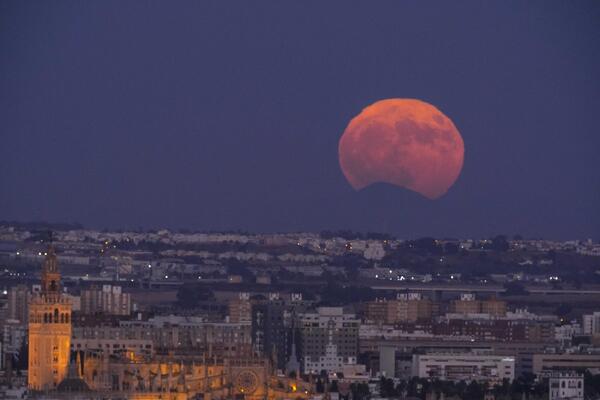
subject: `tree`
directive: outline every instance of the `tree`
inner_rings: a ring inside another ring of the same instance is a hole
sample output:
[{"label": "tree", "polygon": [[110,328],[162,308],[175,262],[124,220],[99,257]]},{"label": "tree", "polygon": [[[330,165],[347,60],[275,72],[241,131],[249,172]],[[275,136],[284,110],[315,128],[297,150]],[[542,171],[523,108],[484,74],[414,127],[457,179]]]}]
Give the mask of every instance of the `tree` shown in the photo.
[{"label": "tree", "polygon": [[352,383],[350,387],[352,394],[352,398],[358,400],[366,399],[370,396],[370,392],[368,384],[364,383]]},{"label": "tree", "polygon": [[443,251],[442,247],[438,243],[434,238],[428,237],[423,237],[425,238],[420,238],[416,240],[408,242],[408,246],[413,248],[421,252],[426,254],[441,255]]},{"label": "tree", "polygon": [[479,400],[483,398],[485,393],[484,386],[478,383],[477,381],[473,380],[467,386],[462,397],[465,400]]},{"label": "tree", "polygon": [[420,389],[421,384],[419,378],[415,377],[412,377],[408,382],[406,390],[407,390],[407,396],[418,397],[416,396],[420,397],[419,389]]},{"label": "tree", "polygon": [[447,242],[444,246],[444,253],[448,255],[451,255],[458,254],[459,250],[459,245],[456,243],[451,242]]},{"label": "tree", "polygon": [[568,315],[572,312],[573,308],[571,304],[566,303],[562,303],[555,309],[554,314],[561,318],[567,319]]},{"label": "tree", "polygon": [[380,392],[382,397],[388,397],[397,396],[398,394],[394,385],[394,383],[392,379],[388,379],[384,377],[381,378],[380,387]]},{"label": "tree", "polygon": [[185,308],[192,308],[197,306],[199,302],[213,300],[214,296],[213,292],[202,285],[192,284],[184,284],[179,288],[176,296],[178,306]]},{"label": "tree", "polygon": [[510,246],[505,235],[498,235],[492,239],[491,246],[492,249],[499,252],[505,252],[509,250]]},{"label": "tree", "polygon": [[588,398],[596,398],[600,397],[600,374],[592,375],[587,369],[584,374],[584,392]]},{"label": "tree", "polygon": [[505,397],[509,395],[510,389],[510,382],[507,378],[503,379],[503,380],[501,385],[496,385],[493,389],[493,394],[494,394],[496,398],[501,397]]},{"label": "tree", "polygon": [[355,286],[344,287],[338,284],[335,279],[331,279],[321,292],[321,297],[323,304],[329,305],[333,306],[372,300],[376,297],[376,293],[372,288]]},{"label": "tree", "polygon": [[338,382],[339,381],[335,380],[331,382],[329,389],[330,392],[338,392],[339,390],[338,386]]},{"label": "tree", "polygon": [[392,240],[395,238],[391,235],[386,233],[370,232],[365,233],[365,239],[372,240]]},{"label": "tree", "polygon": [[528,295],[529,293],[526,289],[521,283],[517,282],[508,282],[504,284],[504,288],[505,290],[504,295],[509,296],[524,295]]},{"label": "tree", "polygon": [[360,274],[359,268],[355,266],[351,266],[347,269],[346,274],[349,282],[356,282],[359,280]]},{"label": "tree", "polygon": [[228,264],[227,269],[228,273],[232,275],[241,275],[244,281],[253,280],[254,276],[251,271],[247,268],[248,267],[236,259],[228,259]]}]

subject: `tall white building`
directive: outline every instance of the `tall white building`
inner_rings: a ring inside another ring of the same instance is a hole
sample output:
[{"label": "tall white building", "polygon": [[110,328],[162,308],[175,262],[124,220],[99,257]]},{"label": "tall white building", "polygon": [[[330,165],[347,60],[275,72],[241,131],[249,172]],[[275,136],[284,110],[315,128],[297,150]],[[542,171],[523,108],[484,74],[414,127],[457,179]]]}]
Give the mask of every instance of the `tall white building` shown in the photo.
[{"label": "tall white building", "polygon": [[358,334],[360,322],[354,314],[345,313],[341,307],[319,307],[316,313],[305,313],[300,315],[299,321],[301,337],[301,342],[302,365],[305,372],[326,370],[330,372],[338,372],[344,364],[356,364],[358,349]]},{"label": "tall white building", "polygon": [[572,324],[567,324],[560,326],[555,327],[555,339],[560,342],[564,343],[566,342],[570,342],[574,336],[581,334],[582,328],[580,324],[576,323],[570,323]]},{"label": "tall white building", "polygon": [[582,375],[574,372],[559,372],[550,376],[549,383],[549,400],[584,400],[584,380]]},{"label": "tall white building", "polygon": [[600,335],[600,311],[598,311],[588,315],[583,315],[583,333],[586,335]]}]

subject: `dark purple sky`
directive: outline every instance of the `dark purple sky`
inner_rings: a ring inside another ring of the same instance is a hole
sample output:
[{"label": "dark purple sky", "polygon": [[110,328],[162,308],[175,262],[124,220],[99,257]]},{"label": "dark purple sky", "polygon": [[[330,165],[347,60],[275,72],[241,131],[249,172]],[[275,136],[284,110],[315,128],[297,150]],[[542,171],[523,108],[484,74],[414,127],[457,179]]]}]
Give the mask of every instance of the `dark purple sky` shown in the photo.
[{"label": "dark purple sky", "polygon": [[[404,1],[360,2],[334,1],[195,1],[191,2],[93,1],[1,1],[0,6],[0,219],[77,221],[91,227],[160,227],[226,230],[283,231],[349,228],[364,231],[388,231],[407,238],[426,235],[473,237],[500,233],[552,238],[600,238],[600,1],[529,1]],[[393,97],[417,98],[434,104],[453,120],[465,140],[465,165],[456,185],[442,198],[433,202],[409,191],[381,184],[356,193],[342,176],[337,159],[337,142],[350,119],[373,101]]]}]

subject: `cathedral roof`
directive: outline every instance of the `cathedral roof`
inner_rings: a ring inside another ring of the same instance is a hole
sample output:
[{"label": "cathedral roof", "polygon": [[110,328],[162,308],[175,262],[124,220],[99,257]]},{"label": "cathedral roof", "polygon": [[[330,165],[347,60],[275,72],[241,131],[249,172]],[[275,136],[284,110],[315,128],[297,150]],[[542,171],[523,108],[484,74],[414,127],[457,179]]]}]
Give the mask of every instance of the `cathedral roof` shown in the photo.
[{"label": "cathedral roof", "polygon": [[57,391],[62,392],[86,392],[91,391],[87,383],[83,379],[76,377],[67,377],[57,385]]},{"label": "cathedral roof", "polygon": [[87,383],[82,379],[81,374],[81,363],[80,352],[76,352],[76,360],[71,360],[69,367],[68,374],[66,378],[57,385],[57,390],[61,392],[87,392],[91,391]]}]

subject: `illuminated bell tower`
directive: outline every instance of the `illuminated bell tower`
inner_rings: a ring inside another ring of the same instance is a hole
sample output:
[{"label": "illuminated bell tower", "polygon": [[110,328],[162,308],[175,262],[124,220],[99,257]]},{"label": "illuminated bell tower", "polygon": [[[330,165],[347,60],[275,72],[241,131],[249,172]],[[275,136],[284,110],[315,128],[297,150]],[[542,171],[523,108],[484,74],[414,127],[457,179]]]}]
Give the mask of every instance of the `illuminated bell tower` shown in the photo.
[{"label": "illuminated bell tower", "polygon": [[57,259],[54,248],[50,245],[43,264],[41,280],[41,291],[33,295],[29,303],[29,338],[28,387],[32,390],[42,391],[54,389],[67,375],[68,371],[72,327],[71,326],[71,316],[72,306],[69,300],[62,294]]}]

